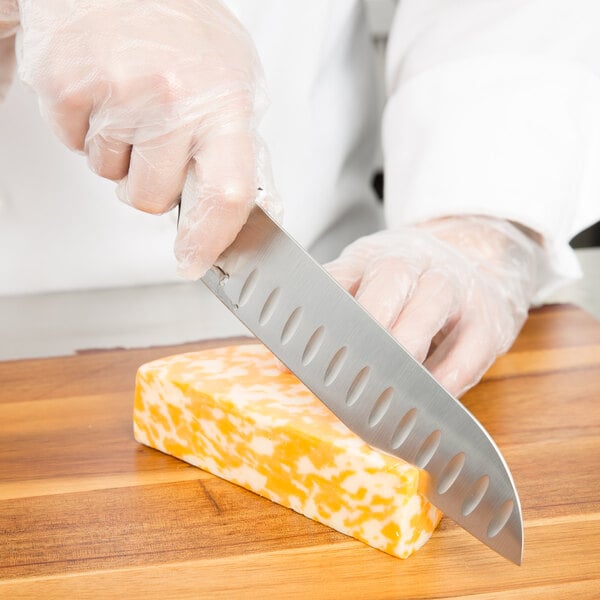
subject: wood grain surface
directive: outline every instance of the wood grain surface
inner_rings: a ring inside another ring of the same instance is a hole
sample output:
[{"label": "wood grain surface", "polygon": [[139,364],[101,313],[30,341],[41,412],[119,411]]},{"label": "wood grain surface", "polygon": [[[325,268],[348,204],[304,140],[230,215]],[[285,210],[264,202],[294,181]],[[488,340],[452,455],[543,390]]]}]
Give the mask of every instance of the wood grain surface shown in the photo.
[{"label": "wood grain surface", "polygon": [[446,518],[423,549],[405,561],[386,555],[253,494],[135,442],[132,435],[132,405],[135,371],[140,364],[165,355],[227,343],[220,341],[136,350],[89,351],[70,357],[0,363],[0,598],[215,598],[354,598],[399,599],[468,598],[472,600],[573,598],[600,600],[600,323],[572,306],[553,306],[534,311],[510,353],[498,360],[481,383],[462,399],[495,438],[511,468],[521,496],[525,521],[525,554],[521,568],[501,558]]}]

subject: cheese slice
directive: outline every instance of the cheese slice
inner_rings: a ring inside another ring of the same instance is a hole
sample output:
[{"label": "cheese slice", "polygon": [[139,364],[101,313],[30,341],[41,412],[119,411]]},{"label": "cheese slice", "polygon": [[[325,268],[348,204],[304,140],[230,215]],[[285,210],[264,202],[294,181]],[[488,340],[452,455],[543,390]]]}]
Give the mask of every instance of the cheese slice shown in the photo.
[{"label": "cheese slice", "polygon": [[137,374],[134,414],[134,432],[136,440],[212,473],[397,557],[406,558],[428,540],[440,519],[441,513],[419,493],[420,469],[370,447],[341,423],[296,377],[279,369],[272,354],[262,345],[251,344],[225,347],[168,357],[143,365]]}]

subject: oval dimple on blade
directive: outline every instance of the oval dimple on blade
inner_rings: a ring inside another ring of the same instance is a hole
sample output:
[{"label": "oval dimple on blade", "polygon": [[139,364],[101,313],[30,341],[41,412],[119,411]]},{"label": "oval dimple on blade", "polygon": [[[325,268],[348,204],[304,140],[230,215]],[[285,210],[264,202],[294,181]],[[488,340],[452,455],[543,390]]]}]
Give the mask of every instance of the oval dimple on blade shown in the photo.
[{"label": "oval dimple on blade", "polygon": [[510,498],[502,504],[490,522],[487,531],[488,538],[494,538],[502,530],[509,520],[514,508],[514,503]]},{"label": "oval dimple on blade", "polygon": [[480,504],[489,486],[490,480],[489,476],[483,475],[472,485],[462,504],[461,512],[463,516],[469,516]]},{"label": "oval dimple on blade", "polygon": [[457,479],[461,472],[465,463],[466,456],[464,452],[461,451],[454,456],[443,469],[437,483],[437,492],[440,494],[444,494],[450,489]]},{"label": "oval dimple on blade", "polygon": [[278,303],[281,293],[281,289],[278,287],[272,290],[264,304],[259,317],[259,324],[263,326],[270,320],[274,313]]},{"label": "oval dimple on blade", "polygon": [[404,414],[392,436],[390,445],[392,449],[396,450],[404,443],[415,426],[418,412],[416,408],[413,407]]},{"label": "oval dimple on blade", "polygon": [[293,337],[297,331],[299,327],[301,321],[303,310],[301,306],[297,306],[292,312],[288,318],[282,330],[280,340],[282,345],[286,345]]},{"label": "oval dimple on blade", "polygon": [[351,406],[355,404],[360,397],[366,386],[371,372],[370,367],[366,366],[359,371],[350,385],[346,397],[346,405]]},{"label": "oval dimple on blade", "polygon": [[319,326],[313,333],[309,339],[305,347],[302,357],[302,365],[306,366],[312,362],[317,354],[322,345],[324,339],[325,329],[323,326]]},{"label": "oval dimple on blade", "polygon": [[324,381],[325,386],[329,386],[336,380],[344,365],[347,356],[348,350],[347,346],[343,346],[336,351],[336,352],[329,363],[325,372]]},{"label": "oval dimple on blade", "polygon": [[258,269],[254,268],[249,274],[243,284],[240,293],[239,298],[237,303],[239,307],[243,307],[247,303],[254,292],[256,288],[257,283],[258,279]]},{"label": "oval dimple on blade", "polygon": [[368,423],[370,427],[374,427],[380,423],[391,406],[394,390],[392,387],[388,387],[379,395],[372,408],[368,418]]},{"label": "oval dimple on blade", "polygon": [[441,431],[438,428],[428,435],[417,452],[415,460],[415,465],[420,468],[424,468],[429,463],[439,446],[441,441]]}]

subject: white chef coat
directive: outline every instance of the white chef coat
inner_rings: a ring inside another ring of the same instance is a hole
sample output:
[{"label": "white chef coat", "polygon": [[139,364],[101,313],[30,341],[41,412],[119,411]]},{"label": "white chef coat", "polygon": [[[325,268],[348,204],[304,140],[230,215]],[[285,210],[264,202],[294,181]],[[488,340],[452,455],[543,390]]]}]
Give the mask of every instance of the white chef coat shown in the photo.
[{"label": "white chef coat", "polygon": [[[566,242],[576,233],[600,218],[600,4],[595,0],[464,0],[460,3],[441,0],[402,0],[391,31],[387,73],[388,99],[383,122],[383,145],[386,179],[385,213],[389,228],[447,214],[478,213],[513,219],[543,234],[555,269],[541,285],[546,291],[559,279],[577,274],[577,266]],[[375,204],[368,184],[378,158],[380,110],[375,66],[363,6],[359,0],[230,0],[228,4],[252,33],[264,66],[272,103],[260,129],[271,151],[275,181],[286,207],[285,225],[304,246],[313,245],[325,232],[350,213],[368,213]],[[33,96],[16,84],[0,109],[0,294],[9,294],[160,282],[176,279],[171,247],[175,232],[174,215],[157,217],[137,212],[115,200],[112,183],[101,180],[88,171],[84,159],[63,148],[39,118]],[[368,231],[375,221],[360,219]]]}]

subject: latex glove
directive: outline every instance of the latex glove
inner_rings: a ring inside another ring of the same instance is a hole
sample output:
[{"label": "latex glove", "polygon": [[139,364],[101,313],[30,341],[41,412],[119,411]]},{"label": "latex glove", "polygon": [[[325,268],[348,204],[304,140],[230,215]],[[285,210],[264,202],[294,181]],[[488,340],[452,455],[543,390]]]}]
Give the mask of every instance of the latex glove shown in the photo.
[{"label": "latex glove", "polygon": [[[144,211],[160,214],[173,208],[178,202],[189,170],[192,174],[183,205],[175,251],[181,274],[197,279],[234,239],[253,205],[258,186],[270,189],[268,160],[256,132],[257,113],[263,100],[261,66],[250,37],[237,20],[218,0],[105,0],[96,3],[85,0],[20,0],[22,32],[17,43],[20,77],[37,92],[42,112],[66,145],[86,154],[91,169],[105,178],[118,181],[117,193],[120,199]],[[272,196],[267,195],[264,204],[274,213]]]},{"label": "latex glove", "polygon": [[509,349],[525,320],[536,286],[536,274],[544,258],[542,247],[537,241],[507,221],[481,217],[455,217],[433,221],[419,226],[380,232],[360,239],[345,249],[339,258],[325,267],[415,358],[421,362],[448,391],[458,396],[477,383],[496,357]]},{"label": "latex glove", "polygon": [[0,101],[4,99],[12,80],[15,66],[14,35],[17,29],[19,21],[19,14],[17,0],[0,0]]}]

